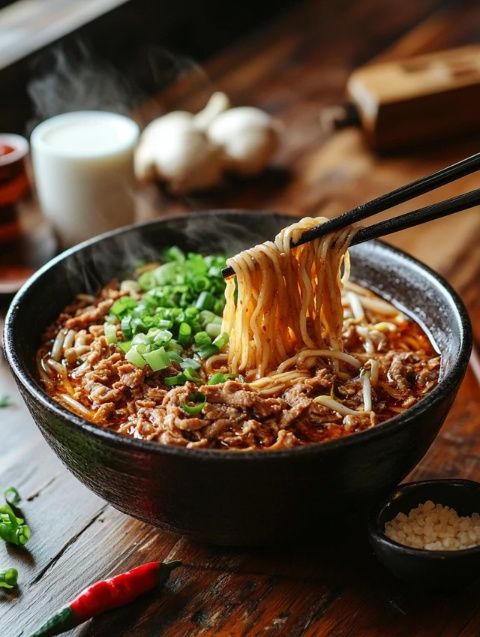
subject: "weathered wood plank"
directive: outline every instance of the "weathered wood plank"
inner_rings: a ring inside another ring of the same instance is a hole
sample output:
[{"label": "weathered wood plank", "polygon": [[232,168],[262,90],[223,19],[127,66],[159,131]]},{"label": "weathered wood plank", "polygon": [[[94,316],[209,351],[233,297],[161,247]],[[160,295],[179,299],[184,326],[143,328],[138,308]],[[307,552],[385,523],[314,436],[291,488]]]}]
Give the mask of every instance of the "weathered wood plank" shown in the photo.
[{"label": "weathered wood plank", "polygon": [[[4,366],[0,365],[0,391],[12,394],[14,406],[0,412],[0,487],[16,484],[27,499],[24,510],[33,529],[30,558],[0,547],[0,566],[16,562],[21,573],[20,596],[0,595],[0,630],[5,634],[25,634],[87,583],[152,559],[180,558],[184,563],[162,593],[153,593],[129,607],[101,617],[71,633],[77,636],[241,636],[273,635],[302,636],[477,637],[480,632],[479,584],[445,597],[421,594],[392,579],[374,559],[366,542],[364,527],[339,529],[336,537],[320,537],[315,545],[246,551],[218,549],[195,544],[131,519],[105,505],[68,474],[47,447],[32,422]],[[284,210],[292,214],[334,214],[477,150],[477,140],[422,150],[410,155],[379,157],[366,148],[360,132],[349,129],[329,138],[319,127],[320,106],[342,99],[344,80],[355,65],[374,57],[391,58],[473,41],[480,12],[478,3],[467,1],[452,3],[430,0],[400,5],[395,0],[328,3],[313,0],[303,3],[263,31],[211,61],[203,73],[182,80],[144,108],[144,119],[164,109],[200,107],[214,86],[227,90],[238,103],[255,103],[279,116],[287,130],[274,168],[262,178],[229,183],[217,193],[173,201],[152,187],[145,196],[145,215],[212,207],[242,207]],[[392,237],[391,241],[440,270],[463,296],[480,339],[480,215],[476,209],[453,219],[444,219]],[[426,457],[412,474],[411,479],[460,475],[480,480],[479,383],[469,371],[444,427]],[[418,200],[419,205],[475,187],[478,180],[473,176]]]}]

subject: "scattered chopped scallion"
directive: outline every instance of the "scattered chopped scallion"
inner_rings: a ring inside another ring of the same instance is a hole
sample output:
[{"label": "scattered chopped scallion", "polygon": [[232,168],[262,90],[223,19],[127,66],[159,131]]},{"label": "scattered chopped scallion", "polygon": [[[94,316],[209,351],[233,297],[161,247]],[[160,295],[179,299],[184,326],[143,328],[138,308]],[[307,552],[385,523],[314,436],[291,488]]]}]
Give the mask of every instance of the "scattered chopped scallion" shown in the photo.
[{"label": "scattered chopped scallion", "polygon": [[188,402],[183,402],[180,406],[183,411],[189,415],[196,415],[200,414],[203,410],[206,404],[206,397],[203,393],[199,392],[192,392],[188,398]]},{"label": "scattered chopped scallion", "polygon": [[104,331],[106,339],[109,344],[115,344],[117,341],[117,330],[116,325],[111,324],[109,323],[105,323],[104,327]]},{"label": "scattered chopped scallion", "polygon": [[[31,537],[30,527],[26,524],[23,518],[17,517],[12,507],[18,505],[21,500],[20,494],[14,487],[10,487],[3,493],[6,501],[5,505],[0,505],[0,538],[9,543],[19,546],[25,545]],[[13,494],[13,498],[10,498],[10,494]]]},{"label": "scattered chopped scallion", "polygon": [[11,400],[9,396],[5,394],[0,394],[0,408],[5,408],[11,405]]},{"label": "scattered chopped scallion", "polygon": [[197,351],[198,356],[202,359],[204,359],[208,358],[213,355],[217,354],[219,350],[218,349],[215,345],[211,344],[201,348]]},{"label": "scattered chopped scallion", "polygon": [[18,577],[18,571],[14,568],[10,568],[0,572],[0,588],[8,589],[12,589],[17,585]]},{"label": "scattered chopped scallion", "polygon": [[184,358],[186,359],[182,359],[180,364],[183,370],[184,369],[188,368],[193,369],[199,369],[201,366],[199,362],[193,359],[189,358]]},{"label": "scattered chopped scallion", "polygon": [[220,350],[221,350],[228,344],[229,336],[226,332],[222,333],[214,339],[212,344],[218,348]]},{"label": "scattered chopped scallion", "polygon": [[146,361],[143,357],[138,350],[138,346],[131,346],[127,352],[125,356],[126,360],[138,367],[142,368],[146,365]]},{"label": "scattered chopped scallion", "polygon": [[20,502],[21,501],[21,497],[18,491],[15,487],[8,487],[4,492],[4,497],[7,503],[12,506],[17,506]]},{"label": "scattered chopped scallion", "polygon": [[159,371],[168,367],[172,364],[171,363],[169,353],[162,347],[158,349],[151,352],[145,352],[142,356],[147,363],[154,372]]},{"label": "scattered chopped scallion", "polygon": [[110,309],[110,313],[118,317],[125,313],[127,311],[132,309],[136,307],[137,303],[133,298],[127,295],[119,298],[113,304]]},{"label": "scattered chopped scallion", "polygon": [[164,378],[163,381],[166,386],[175,386],[184,384],[187,380],[187,379],[184,373],[180,373],[176,375]]},{"label": "scattered chopped scallion", "polygon": [[212,341],[211,337],[204,331],[200,331],[194,336],[195,344],[199,347],[204,347],[209,345],[213,342]]},{"label": "scattered chopped scallion", "polygon": [[164,251],[161,264],[146,265],[137,271],[137,282],[144,294],[138,299],[127,295],[119,298],[114,302],[106,319],[104,328],[107,341],[114,344],[125,353],[127,360],[136,366],[143,368],[148,364],[153,371],[159,371],[173,365],[180,366],[183,371],[164,380],[166,386],[182,384],[189,380],[198,383],[203,382],[199,370],[201,364],[190,357],[206,358],[219,352],[228,343],[228,336],[221,333],[225,283],[222,276],[222,269],[225,265],[225,256],[203,256],[197,253],[185,253],[176,246]]},{"label": "scattered chopped scallion", "polygon": [[235,375],[233,374],[216,372],[218,373],[213,374],[208,381],[208,385],[214,385],[223,383],[230,379],[235,377]]}]

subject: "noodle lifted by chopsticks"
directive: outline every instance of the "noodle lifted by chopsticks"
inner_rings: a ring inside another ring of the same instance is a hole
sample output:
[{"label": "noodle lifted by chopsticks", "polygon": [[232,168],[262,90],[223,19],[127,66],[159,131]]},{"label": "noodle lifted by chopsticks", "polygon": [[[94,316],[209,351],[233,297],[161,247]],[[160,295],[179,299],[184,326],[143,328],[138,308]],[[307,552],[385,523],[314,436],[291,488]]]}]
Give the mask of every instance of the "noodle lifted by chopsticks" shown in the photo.
[{"label": "noodle lifted by chopsticks", "polygon": [[254,372],[257,380],[275,371],[281,363],[303,349],[342,351],[342,337],[343,311],[341,299],[341,266],[345,262],[345,275],[348,276],[348,247],[356,231],[353,227],[338,231],[291,249],[291,244],[296,242],[305,231],[327,220],[326,218],[312,218],[308,217],[282,230],[276,237],[274,242],[267,242],[246,250],[227,260],[237,276],[227,280],[226,297],[222,331],[229,333],[229,369],[235,373],[245,373],[250,381],[248,372]]}]

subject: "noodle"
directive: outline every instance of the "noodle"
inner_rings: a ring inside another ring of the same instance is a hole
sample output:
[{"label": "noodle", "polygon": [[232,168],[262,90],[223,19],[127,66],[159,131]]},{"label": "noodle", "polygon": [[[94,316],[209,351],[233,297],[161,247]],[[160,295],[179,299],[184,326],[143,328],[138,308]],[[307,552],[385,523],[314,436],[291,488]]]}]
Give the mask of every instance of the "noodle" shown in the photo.
[{"label": "noodle", "polygon": [[244,373],[249,380],[260,379],[278,370],[282,371],[297,363],[296,356],[308,350],[308,356],[329,356],[338,359],[343,349],[342,339],[343,311],[341,296],[341,265],[348,262],[347,248],[356,231],[351,227],[291,249],[290,244],[297,241],[304,232],[325,221],[325,218],[305,218],[281,231],[273,242],[268,242],[244,251],[227,261],[237,276],[227,281],[226,298],[222,330],[230,334],[228,366],[235,373]]}]

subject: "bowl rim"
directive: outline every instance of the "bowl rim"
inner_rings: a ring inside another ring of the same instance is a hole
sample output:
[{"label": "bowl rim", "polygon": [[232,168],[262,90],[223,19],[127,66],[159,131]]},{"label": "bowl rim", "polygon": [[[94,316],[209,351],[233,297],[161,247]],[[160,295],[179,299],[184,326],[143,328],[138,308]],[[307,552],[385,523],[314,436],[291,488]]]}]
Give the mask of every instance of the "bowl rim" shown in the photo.
[{"label": "bowl rim", "polygon": [[480,483],[473,480],[460,478],[441,478],[403,483],[395,488],[375,509],[370,517],[368,529],[370,540],[385,547],[390,551],[398,553],[406,554],[412,557],[429,560],[451,561],[465,557],[480,555],[480,544],[469,548],[449,550],[436,550],[424,549],[407,546],[389,538],[381,528],[379,520],[385,510],[396,497],[401,498],[409,492],[420,491],[424,488],[434,485],[444,485],[477,490],[480,496]]},{"label": "bowl rim", "polygon": [[420,261],[403,251],[385,242],[376,240],[371,242],[397,257],[400,257],[422,271],[424,275],[446,291],[452,302],[452,307],[457,313],[456,320],[460,329],[460,351],[451,369],[431,391],[408,410],[372,428],[351,434],[342,438],[292,448],[271,451],[263,450],[243,452],[219,449],[195,449],[161,444],[157,442],[129,437],[93,424],[65,408],[51,398],[23,365],[17,352],[13,337],[13,329],[19,307],[29,292],[42,278],[44,274],[75,254],[111,238],[129,234],[130,232],[171,221],[188,219],[193,213],[197,219],[201,216],[259,214],[286,217],[291,217],[293,222],[299,217],[281,212],[250,209],[209,209],[171,215],[125,226],[92,237],[64,251],[49,261],[27,280],[14,297],[7,311],[4,328],[4,349],[7,361],[16,378],[29,394],[49,412],[62,419],[70,427],[79,427],[88,435],[97,437],[112,445],[144,452],[182,456],[199,460],[231,461],[248,462],[262,458],[266,461],[275,461],[287,456],[308,456],[340,448],[357,445],[386,435],[410,424],[436,404],[441,402],[463,376],[467,367],[473,340],[471,323],[466,308],[458,295],[442,276]]}]

